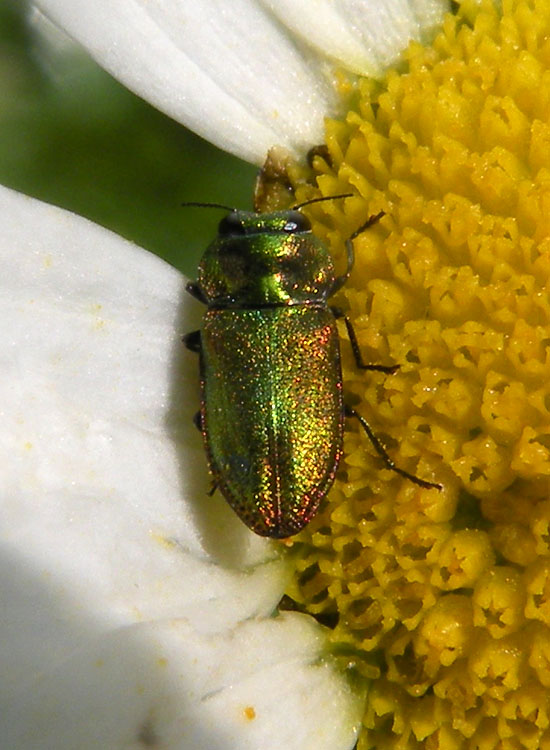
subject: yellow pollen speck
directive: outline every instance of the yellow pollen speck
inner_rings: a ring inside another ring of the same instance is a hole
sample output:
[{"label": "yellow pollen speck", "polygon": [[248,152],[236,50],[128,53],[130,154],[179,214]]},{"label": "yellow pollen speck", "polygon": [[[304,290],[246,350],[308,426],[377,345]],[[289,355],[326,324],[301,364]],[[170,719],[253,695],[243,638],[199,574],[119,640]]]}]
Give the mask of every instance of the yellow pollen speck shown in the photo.
[{"label": "yellow pollen speck", "polygon": [[93,317],[93,326],[95,330],[99,330],[105,327],[105,320],[99,316],[103,307],[100,303],[96,303],[91,305],[91,313]]},{"label": "yellow pollen speck", "polygon": [[303,610],[332,623],[331,638],[337,652],[353,653],[353,663],[370,685],[358,750],[550,750],[550,291],[550,0],[505,0],[478,4],[465,0],[429,48],[411,44],[404,72],[390,71],[383,82],[360,81],[360,102],[344,121],[328,121],[326,146],[314,149],[313,168],[290,167],[297,201],[352,192],[353,198],[323,202],[307,208],[315,232],[330,244],[339,270],[345,268],[345,239],[371,215],[385,211],[380,222],[354,240],[356,262],[350,279],[334,301],[352,320],[365,361],[401,366],[394,375],[358,372],[346,337],[341,341],[345,398],[367,419],[398,465],[420,477],[443,485],[442,492],[422,489],[385,468],[355,423],[347,426],[343,458],[334,488],[318,516],[293,541],[297,575],[287,592]]},{"label": "yellow pollen speck", "polygon": [[255,709],[251,706],[248,706],[243,709],[243,713],[246,719],[251,721],[255,719],[256,717],[256,713]]},{"label": "yellow pollen speck", "polygon": [[161,546],[167,549],[172,549],[177,547],[178,545],[174,539],[167,537],[160,533],[154,531],[150,531],[149,533],[152,540]]}]

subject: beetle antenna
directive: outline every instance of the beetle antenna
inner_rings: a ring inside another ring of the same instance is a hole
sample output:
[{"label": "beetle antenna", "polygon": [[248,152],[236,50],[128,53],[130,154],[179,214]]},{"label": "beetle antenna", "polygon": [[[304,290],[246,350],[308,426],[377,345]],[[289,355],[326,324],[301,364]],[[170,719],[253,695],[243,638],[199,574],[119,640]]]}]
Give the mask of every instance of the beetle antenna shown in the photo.
[{"label": "beetle antenna", "polygon": [[227,206],[223,204],[216,203],[200,202],[191,201],[189,202],[183,202],[180,206],[189,207],[189,206],[194,207],[217,208],[226,210],[232,212],[236,212],[237,210],[236,208]]},{"label": "beetle antenna", "polygon": [[298,210],[305,206],[315,203],[343,198],[349,197],[353,197],[353,193],[348,193],[344,194],[339,194],[337,195],[320,197],[311,199],[291,207],[291,210]]},{"label": "beetle antenna", "polygon": [[372,215],[357,229],[356,229],[348,239],[348,241],[354,240],[357,236],[376,223],[386,214],[382,209],[377,215]]}]

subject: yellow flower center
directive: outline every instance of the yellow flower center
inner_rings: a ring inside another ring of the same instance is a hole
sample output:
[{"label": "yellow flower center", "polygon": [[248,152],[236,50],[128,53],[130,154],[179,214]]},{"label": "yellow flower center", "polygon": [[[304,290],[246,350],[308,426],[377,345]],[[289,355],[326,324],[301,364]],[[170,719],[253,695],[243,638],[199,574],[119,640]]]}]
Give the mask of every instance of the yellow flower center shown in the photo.
[{"label": "yellow flower center", "polygon": [[[344,385],[348,401],[367,419],[398,465],[422,478],[444,484],[444,491],[422,489],[385,468],[358,426],[350,421],[339,477],[321,513],[294,542],[298,569],[289,593],[299,606],[331,624],[335,650],[349,650],[362,674],[371,681],[359,748],[437,749],[550,748],[550,160],[550,0],[503,0],[501,11],[488,1],[480,9],[465,1],[430,48],[411,45],[405,72],[389,72],[383,84],[362,81],[360,103],[346,120],[327,123],[328,157],[314,157],[315,180],[323,196],[352,192],[359,197],[311,206],[315,231],[342,253],[336,261],[344,266],[343,241],[370,215],[385,210],[385,218],[355,240],[356,263],[351,279],[335,301],[353,320],[364,358],[374,364],[400,364],[399,372],[387,376],[357,371],[348,341],[342,341]],[[312,189],[296,169],[297,201],[312,197]]]}]

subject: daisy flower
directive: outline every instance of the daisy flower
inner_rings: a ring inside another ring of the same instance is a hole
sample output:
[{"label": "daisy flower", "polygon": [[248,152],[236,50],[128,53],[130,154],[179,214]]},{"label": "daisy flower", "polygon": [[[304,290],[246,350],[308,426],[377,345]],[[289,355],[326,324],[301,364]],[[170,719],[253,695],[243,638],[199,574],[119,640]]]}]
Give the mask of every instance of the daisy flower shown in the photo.
[{"label": "daisy flower", "polygon": [[[445,486],[441,492],[419,488],[384,468],[360,432],[350,425],[338,479],[317,519],[285,546],[256,539],[234,519],[220,498],[204,498],[207,482],[199,441],[185,425],[194,408],[193,362],[181,351],[178,339],[200,312],[183,300],[183,281],[174,270],[89,223],[18,195],[3,193],[3,319],[4,455],[3,551],[6,566],[2,647],[5,665],[0,733],[8,747],[293,747],[366,748],[543,748],[550,743],[548,685],[550,424],[547,194],[550,3],[539,0],[463,3],[450,15],[440,3],[272,2],[201,3],[198,9],[179,2],[74,2],[43,0],[40,7],[131,89],[223,147],[260,164],[273,145],[285,146],[284,179],[299,200],[351,192],[354,197],[310,207],[315,230],[344,264],[344,241],[371,213],[386,212],[379,224],[357,238],[354,274],[335,302],[352,318],[364,356],[377,363],[401,365],[393,376],[361,375],[343,341],[344,382],[349,401],[371,422],[400,466]],[[273,616],[283,591],[294,610]],[[305,166],[305,152],[326,143]]]}]

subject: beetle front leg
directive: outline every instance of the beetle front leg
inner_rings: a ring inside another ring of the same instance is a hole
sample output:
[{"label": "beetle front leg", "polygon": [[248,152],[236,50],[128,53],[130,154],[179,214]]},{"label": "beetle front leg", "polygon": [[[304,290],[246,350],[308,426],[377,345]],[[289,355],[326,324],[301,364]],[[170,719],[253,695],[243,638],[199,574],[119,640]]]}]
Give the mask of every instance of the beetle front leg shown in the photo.
[{"label": "beetle front leg", "polygon": [[428,489],[434,488],[442,491],[443,487],[440,483],[429,482],[418,477],[398,467],[390,457],[380,440],[376,436],[367,421],[353,408],[345,405],[344,410],[346,416],[356,418],[367,435],[376,452],[383,460],[387,468],[404,477],[421,487]]},{"label": "beetle front leg", "polygon": [[341,309],[334,307],[330,308],[336,319],[343,319],[348,333],[355,361],[358,368],[361,369],[382,372],[386,374],[393,374],[399,369],[399,365],[388,366],[369,364],[365,363],[362,356],[355,331],[351,322]]},{"label": "beetle front leg", "polygon": [[336,293],[339,289],[343,287],[349,278],[354,264],[354,256],[353,241],[357,236],[376,223],[385,215],[385,211],[381,211],[377,214],[369,217],[366,222],[357,229],[353,233],[346,241],[347,263],[346,272],[340,276],[336,277],[334,280],[329,296],[331,296]]},{"label": "beetle front leg", "polygon": [[186,285],[186,291],[199,301],[203,303],[203,304],[207,304],[207,300],[205,296],[198,283],[199,282],[188,282]]}]

